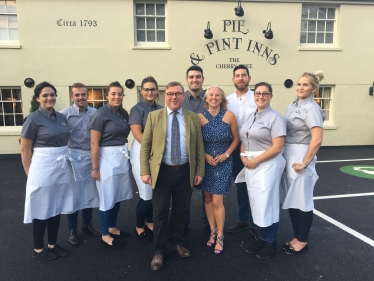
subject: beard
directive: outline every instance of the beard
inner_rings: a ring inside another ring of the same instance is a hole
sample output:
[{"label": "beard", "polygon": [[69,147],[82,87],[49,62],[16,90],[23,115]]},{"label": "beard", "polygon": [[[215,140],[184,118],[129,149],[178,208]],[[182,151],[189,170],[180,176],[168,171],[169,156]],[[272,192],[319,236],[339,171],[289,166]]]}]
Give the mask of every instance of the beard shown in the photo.
[{"label": "beard", "polygon": [[240,83],[234,83],[236,89],[240,90],[241,91],[242,91],[248,88],[249,84],[249,82],[239,81],[243,83],[238,84]]}]

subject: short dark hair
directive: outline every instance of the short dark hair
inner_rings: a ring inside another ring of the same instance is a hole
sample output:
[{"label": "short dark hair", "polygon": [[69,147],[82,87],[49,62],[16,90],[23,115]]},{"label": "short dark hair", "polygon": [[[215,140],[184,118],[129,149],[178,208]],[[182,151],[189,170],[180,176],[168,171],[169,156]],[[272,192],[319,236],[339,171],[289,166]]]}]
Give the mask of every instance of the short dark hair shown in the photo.
[{"label": "short dark hair", "polygon": [[168,83],[165,88],[165,93],[167,89],[171,87],[178,86],[180,86],[182,89],[183,94],[184,92],[184,88],[181,83],[174,81],[169,83]]},{"label": "short dark hair", "polygon": [[158,88],[158,84],[154,77],[150,76],[149,76],[145,78],[144,78],[141,83],[141,89],[143,88],[144,84],[150,82],[150,83],[154,83],[156,87],[157,90]]},{"label": "short dark hair", "polygon": [[49,87],[53,89],[57,97],[57,91],[55,87],[51,84],[47,82],[43,82],[39,84],[35,87],[34,92],[34,97],[37,98],[38,98],[41,92],[44,88]]},{"label": "short dark hair", "polygon": [[235,72],[239,69],[245,69],[247,73],[248,76],[250,76],[248,68],[244,65],[242,64],[238,65],[233,69],[233,76],[235,76]]},{"label": "short dark hair", "polygon": [[204,77],[203,73],[203,69],[200,67],[195,65],[190,67],[189,67],[186,72],[186,77],[188,77],[189,70],[190,71],[197,71],[201,72],[202,77]]},{"label": "short dark hair", "polygon": [[72,89],[74,88],[78,89],[79,88],[85,88],[87,92],[88,89],[87,88],[83,83],[77,82],[78,83],[74,83],[71,87],[71,95],[72,93]]},{"label": "short dark hair", "polygon": [[266,86],[268,89],[271,95],[273,94],[272,89],[272,87],[269,83],[265,82],[260,82],[256,84],[255,83],[254,92],[258,87],[262,86]]}]

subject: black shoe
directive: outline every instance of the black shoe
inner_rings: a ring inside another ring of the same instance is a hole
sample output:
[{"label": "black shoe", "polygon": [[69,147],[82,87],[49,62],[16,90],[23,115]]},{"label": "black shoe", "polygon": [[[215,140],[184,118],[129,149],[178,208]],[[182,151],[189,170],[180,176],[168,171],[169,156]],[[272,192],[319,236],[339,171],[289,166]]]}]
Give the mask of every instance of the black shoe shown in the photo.
[{"label": "black shoe", "polygon": [[144,227],[144,228],[146,232],[150,235],[151,233],[153,236],[153,230],[152,230],[149,228],[148,227],[146,223]]},{"label": "black shoe", "polygon": [[87,232],[85,233],[91,234],[98,237],[102,235],[100,230],[99,230],[92,225],[92,223],[89,224],[85,226],[82,226],[82,231]]},{"label": "black shoe", "polygon": [[305,248],[300,249],[302,250],[296,251],[289,243],[288,248],[285,249],[285,251],[287,254],[294,255],[301,254],[303,252],[307,251],[309,248],[307,243],[304,247]]},{"label": "black shoe", "polygon": [[286,242],[282,247],[282,249],[286,251],[289,247],[290,243],[291,242]]},{"label": "black shoe", "polygon": [[258,253],[265,244],[266,242],[263,240],[256,240],[256,241],[249,245],[245,250],[246,253],[250,254],[254,254]]},{"label": "black shoe", "polygon": [[147,232],[145,231],[144,231],[139,234],[138,233],[136,229],[136,227],[134,231],[135,235],[139,238],[139,240],[146,242],[150,241],[150,238]]},{"label": "black shoe", "polygon": [[124,242],[123,239],[119,238],[113,238],[112,245],[109,244],[104,241],[105,240],[100,239],[101,244],[106,246],[113,247],[117,247],[119,248],[124,246]]},{"label": "black shoe", "polygon": [[259,240],[259,230],[255,228],[249,227],[249,233],[254,236],[255,239],[258,240]]},{"label": "black shoe", "polygon": [[112,238],[116,238],[120,237],[123,238],[132,236],[130,234],[130,233],[122,231],[120,231],[120,234],[116,234],[110,233],[110,235]]},{"label": "black shoe", "polygon": [[49,248],[50,251],[54,253],[58,256],[60,257],[64,257],[68,255],[69,253],[69,252],[57,244],[56,245],[55,243],[54,248]]},{"label": "black shoe", "polygon": [[71,230],[70,232],[68,241],[73,245],[76,246],[79,244],[78,233],[77,235],[77,230]]},{"label": "black shoe", "polygon": [[277,248],[276,243],[272,243],[266,242],[264,246],[261,249],[256,255],[257,258],[260,259],[268,259],[272,257],[275,253]]},{"label": "black shoe", "polygon": [[58,258],[58,255],[57,255],[51,251],[47,248],[43,248],[41,252],[37,253],[38,252],[33,251],[32,257],[37,259],[46,260],[52,260]]},{"label": "black shoe", "polygon": [[227,231],[229,233],[236,233],[240,232],[245,229],[250,228],[250,224],[248,223],[241,222],[237,222],[236,224],[228,228]]}]

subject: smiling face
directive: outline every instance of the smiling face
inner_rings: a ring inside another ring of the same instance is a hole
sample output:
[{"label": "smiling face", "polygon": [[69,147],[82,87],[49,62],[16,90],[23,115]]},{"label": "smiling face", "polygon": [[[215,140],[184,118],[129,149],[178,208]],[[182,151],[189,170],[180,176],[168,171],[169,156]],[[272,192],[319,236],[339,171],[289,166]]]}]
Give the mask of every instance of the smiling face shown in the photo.
[{"label": "smiling face", "polygon": [[158,92],[157,86],[154,83],[150,82],[145,82],[141,90],[141,94],[142,94],[144,100],[150,104],[153,104],[158,97],[159,93]]},{"label": "smiling face", "polygon": [[41,107],[46,110],[50,112],[54,111],[53,110],[53,108],[56,102],[56,98],[57,96],[55,92],[52,88],[48,87],[46,87],[42,89],[39,95],[39,97],[36,97],[36,99],[40,104]]},{"label": "smiling face", "polygon": [[216,87],[212,87],[208,89],[206,94],[205,95],[204,100],[208,106],[209,109],[214,108],[220,107],[221,104],[223,100],[222,93],[220,89]]},{"label": "smiling face", "polygon": [[182,107],[184,99],[185,94],[184,96],[183,88],[177,85],[175,86],[171,86],[166,89],[165,90],[164,96],[165,98],[165,103],[168,108],[173,111],[177,111]]},{"label": "smiling face", "polygon": [[308,77],[303,76],[299,78],[299,79],[296,86],[296,90],[299,101],[300,100],[310,97],[316,89],[313,86],[310,81]]},{"label": "smiling face", "polygon": [[256,88],[254,92],[254,100],[257,106],[259,112],[260,111],[264,109],[270,105],[270,102],[272,98],[272,94],[270,92],[269,88],[266,86],[260,86]]},{"label": "smiling face", "polygon": [[204,77],[203,77],[201,72],[196,70],[190,70],[188,73],[186,80],[187,83],[189,88],[190,92],[195,92],[200,93],[202,90],[203,83],[204,81]]},{"label": "smiling face", "polygon": [[123,97],[124,95],[122,89],[118,87],[110,87],[107,95],[106,98],[110,106],[111,106],[117,109],[122,106]]},{"label": "smiling face", "polygon": [[237,69],[234,74],[234,76],[232,79],[233,82],[237,90],[242,91],[247,90],[248,88],[249,83],[251,79],[251,76],[248,75],[246,69]]},{"label": "smiling face", "polygon": [[72,88],[71,97],[71,99],[79,108],[84,109],[86,108],[88,104],[87,101],[87,89],[83,87],[84,88]]}]

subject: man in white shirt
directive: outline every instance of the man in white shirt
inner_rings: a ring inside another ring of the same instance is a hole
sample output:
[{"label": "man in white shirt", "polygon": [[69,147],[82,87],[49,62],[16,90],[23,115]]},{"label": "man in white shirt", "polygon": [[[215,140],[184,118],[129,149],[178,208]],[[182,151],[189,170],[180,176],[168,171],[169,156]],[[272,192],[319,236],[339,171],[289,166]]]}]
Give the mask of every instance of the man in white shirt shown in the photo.
[{"label": "man in white shirt", "polygon": [[[243,65],[239,65],[234,68],[232,80],[235,86],[236,90],[235,92],[227,97],[228,105],[228,110],[234,113],[236,117],[239,131],[249,114],[255,111],[257,107],[254,102],[254,93],[248,88],[251,77],[247,67]],[[239,206],[238,215],[238,220],[236,224],[228,228],[226,232],[233,233],[237,233],[245,229],[250,228],[250,232],[257,238],[257,231],[253,227],[254,225],[251,212],[248,195],[246,184],[245,182],[241,183],[236,183],[237,188],[238,208]],[[240,158],[240,143],[232,154],[233,158],[233,177],[236,178],[239,173],[244,167]]]}]

